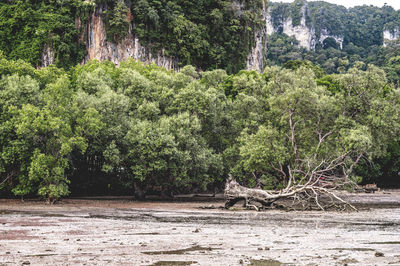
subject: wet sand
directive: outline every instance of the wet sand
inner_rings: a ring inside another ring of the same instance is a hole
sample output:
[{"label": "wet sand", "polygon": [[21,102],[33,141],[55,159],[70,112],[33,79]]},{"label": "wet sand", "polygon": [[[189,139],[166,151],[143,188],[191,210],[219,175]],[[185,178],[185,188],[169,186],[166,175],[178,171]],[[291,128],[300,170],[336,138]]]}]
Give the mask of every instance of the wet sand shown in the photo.
[{"label": "wet sand", "polygon": [[[364,206],[360,212],[288,212],[273,210],[263,212],[247,211],[231,211],[219,209],[223,202],[137,202],[125,200],[64,200],[54,206],[48,206],[38,201],[21,202],[14,200],[0,200],[0,265],[183,265],[284,265],[400,265],[400,200],[399,193],[385,194],[376,194],[360,195],[354,198],[353,202],[370,204],[378,201],[380,208]],[[200,209],[211,204],[217,209]],[[369,200],[374,197],[379,200]]]}]

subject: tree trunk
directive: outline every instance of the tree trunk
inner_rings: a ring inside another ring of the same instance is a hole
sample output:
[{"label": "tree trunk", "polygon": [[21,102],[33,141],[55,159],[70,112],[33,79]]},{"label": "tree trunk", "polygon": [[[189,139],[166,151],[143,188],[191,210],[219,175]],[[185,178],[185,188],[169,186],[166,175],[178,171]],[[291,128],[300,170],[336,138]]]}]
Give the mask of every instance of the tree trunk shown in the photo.
[{"label": "tree trunk", "polygon": [[267,191],[260,189],[253,189],[242,186],[237,182],[230,176],[227,181],[224,194],[226,200],[225,204],[225,208],[230,208],[238,202],[244,200],[247,207],[251,201],[260,203],[264,206],[269,206],[279,198],[269,194]]},{"label": "tree trunk", "polygon": [[145,199],[145,193],[141,186],[138,182],[134,182],[134,191],[135,199],[140,201]]}]

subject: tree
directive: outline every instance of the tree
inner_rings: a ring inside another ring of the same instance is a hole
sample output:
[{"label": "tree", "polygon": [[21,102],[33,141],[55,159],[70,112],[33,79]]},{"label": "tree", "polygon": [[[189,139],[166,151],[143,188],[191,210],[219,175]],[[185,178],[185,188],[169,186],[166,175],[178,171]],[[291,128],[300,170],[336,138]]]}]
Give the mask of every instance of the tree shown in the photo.
[{"label": "tree", "polygon": [[130,130],[125,138],[129,145],[128,158],[128,165],[133,177],[137,183],[143,182],[151,187],[161,186],[163,192],[172,191],[178,191],[183,189],[206,188],[207,184],[213,181],[210,175],[212,169],[216,169],[220,168],[220,160],[218,156],[214,154],[212,150],[207,147],[204,140],[200,135],[201,126],[197,118],[186,113],[166,117],[162,117],[157,121],[152,122],[147,120],[137,121],[132,121]]},{"label": "tree", "polygon": [[[39,83],[29,76],[21,76],[15,74],[11,76],[4,76],[0,81],[0,141],[0,175],[2,179],[0,186],[8,191],[14,189],[19,180],[26,180],[27,178],[30,157],[33,151],[33,145],[29,140],[19,137],[15,131],[16,120],[18,116],[19,109],[26,104],[31,104],[35,105],[39,103],[40,96]],[[30,186],[25,191],[27,195],[31,192]]]},{"label": "tree", "polygon": [[324,39],[323,44],[323,49],[327,49],[331,47],[331,48],[338,49],[341,47],[339,45],[334,38],[331,37],[327,37],[329,38]]},{"label": "tree", "polygon": [[388,79],[394,86],[398,88],[400,85],[400,56],[398,56],[390,58],[386,68]]},{"label": "tree", "polygon": [[128,16],[129,8],[125,5],[124,1],[118,1],[114,8],[110,11],[109,10],[109,15],[107,12],[107,29],[106,31],[108,36],[113,37],[109,39],[116,41],[114,42],[118,42],[120,41],[127,35],[130,21],[128,21]]},{"label": "tree", "polygon": [[[99,131],[96,120],[98,120],[97,112],[91,109],[78,110],[74,102],[73,92],[66,76],[62,76],[53,83],[48,84],[35,102],[35,97],[29,97],[28,93],[19,99],[21,106],[15,105],[10,108],[13,116],[9,133],[13,137],[3,149],[3,160],[9,165],[5,167],[15,167],[8,170],[15,174],[18,179],[18,184],[11,189],[15,195],[25,196],[34,193],[46,198],[48,202],[52,203],[62,196],[69,195],[68,186],[69,180],[67,173],[69,166],[69,156],[74,149],[84,152],[87,146],[85,134],[95,133]],[[31,93],[36,91],[25,84],[20,92],[27,91]],[[8,79],[14,79],[18,76],[12,76]],[[12,147],[20,147],[13,150]],[[92,121],[96,123],[86,123]]]},{"label": "tree", "polygon": [[[125,177],[123,156],[127,146],[123,140],[127,132],[130,120],[128,116],[131,105],[135,106],[135,97],[129,94],[125,95],[118,91],[117,83],[123,84],[119,77],[119,72],[113,64],[96,62],[92,62],[83,66],[78,66],[75,70],[73,76],[76,80],[76,99],[77,107],[81,109],[90,108],[94,110],[98,115],[98,121],[91,123],[102,129],[96,134],[90,134],[86,137],[88,146],[83,154],[77,151],[72,154],[73,164],[76,169],[72,178],[71,190],[78,194],[84,194],[99,193],[106,194],[111,193],[115,187],[120,187],[126,181]],[[121,76],[128,79],[129,77],[123,70]]]}]

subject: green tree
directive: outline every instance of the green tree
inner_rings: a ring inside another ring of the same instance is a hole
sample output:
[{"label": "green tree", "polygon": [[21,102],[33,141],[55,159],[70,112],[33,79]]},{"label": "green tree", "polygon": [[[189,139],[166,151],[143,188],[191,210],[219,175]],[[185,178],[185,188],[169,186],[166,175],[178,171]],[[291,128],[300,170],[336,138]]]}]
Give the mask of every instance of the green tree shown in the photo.
[{"label": "green tree", "polygon": [[[382,155],[391,139],[396,136],[399,126],[397,117],[398,104],[397,93],[386,92],[384,74],[377,67],[370,66],[367,71],[352,69],[349,73],[335,76],[341,86],[341,91],[335,95],[316,85],[313,73],[305,68],[301,68],[294,72],[282,70],[276,75],[272,74],[271,79],[265,88],[267,92],[269,106],[268,119],[265,126],[258,128],[256,132],[244,130],[240,138],[240,161],[246,171],[252,172],[258,177],[278,178],[285,183],[304,180],[335,179],[341,178],[359,181],[353,168],[364,158],[372,158]],[[267,68],[266,73],[275,71]],[[388,112],[394,115],[387,116]]]},{"label": "green tree", "polygon": [[[2,180],[0,187],[10,193],[14,188],[18,181],[27,180],[30,157],[34,148],[33,144],[28,139],[20,138],[15,131],[16,120],[18,116],[18,110],[24,105],[29,104],[38,105],[40,97],[39,83],[29,76],[21,76],[15,74],[11,76],[4,76],[0,81],[0,142],[0,176]],[[32,193],[30,185],[25,190],[26,194]]]},{"label": "green tree", "polygon": [[129,8],[125,5],[124,1],[118,1],[114,8],[110,11],[107,14],[107,21],[106,19],[107,25],[106,30],[107,36],[111,37],[110,39],[116,41],[114,42],[118,42],[122,40],[127,34],[129,29],[129,25],[128,16]]},{"label": "green tree", "polygon": [[400,85],[400,56],[398,56],[390,58],[386,68],[385,68],[389,82],[391,82],[394,86],[398,88]]},{"label": "green tree", "polygon": [[28,160],[21,163],[18,185],[13,188],[13,193],[21,196],[28,195],[34,192],[43,197],[50,203],[69,193],[68,186],[69,180],[67,171],[69,167],[68,157],[75,148],[84,153],[87,145],[85,134],[96,134],[100,129],[97,112],[91,109],[79,110],[74,102],[73,92],[66,76],[62,76],[53,83],[49,84],[41,93],[39,102],[36,106],[28,103],[15,110],[15,117],[12,121],[17,142],[22,143],[27,146],[24,150],[25,156],[29,156]]},{"label": "green tree", "polygon": [[84,45],[78,42],[78,30],[75,25],[75,17],[79,16],[80,11],[85,11],[88,7],[88,2],[84,2],[72,0],[62,1],[29,1],[17,0],[19,1],[4,2],[0,3],[0,43],[0,49],[6,54],[8,58],[14,60],[21,59],[35,66],[41,66],[41,54],[46,46],[50,48],[54,54],[54,60],[57,65],[65,67],[70,67],[83,59],[84,53]]},{"label": "green tree", "polygon": [[147,120],[133,122],[127,135],[126,140],[130,148],[128,154],[130,169],[134,178],[137,182],[144,182],[149,185],[156,186],[162,186],[164,191],[173,190],[178,191],[186,188],[192,188],[205,189],[207,184],[214,181],[210,175],[211,169],[216,169],[221,168],[219,157],[214,154],[211,149],[207,148],[206,143],[200,135],[201,126],[198,119],[185,113],[179,115],[175,115],[168,117],[161,117],[159,121],[152,122]]}]

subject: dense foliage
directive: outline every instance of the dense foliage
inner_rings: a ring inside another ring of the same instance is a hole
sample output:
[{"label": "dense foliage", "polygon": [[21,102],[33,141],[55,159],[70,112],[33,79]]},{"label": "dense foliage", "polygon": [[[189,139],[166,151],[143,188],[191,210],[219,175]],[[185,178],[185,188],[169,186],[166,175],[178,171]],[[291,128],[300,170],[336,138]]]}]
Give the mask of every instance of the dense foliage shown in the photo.
[{"label": "dense foliage", "polygon": [[[389,67],[391,59],[399,54],[400,47],[398,41],[387,42],[384,47],[383,31],[387,30],[391,33],[395,33],[400,27],[400,11],[396,11],[391,7],[386,5],[381,8],[365,5],[347,9],[341,6],[319,1],[305,3],[303,0],[297,0],[290,4],[286,3],[269,3],[274,28],[278,30],[268,40],[267,60],[269,64],[283,65],[290,60],[308,60],[321,67],[328,73],[337,73],[343,70],[353,67],[356,62],[361,61],[366,64],[373,64],[382,67]],[[328,37],[322,43],[316,42],[315,49],[309,50],[298,46],[298,42],[294,37],[283,34],[280,28],[285,19],[291,18],[293,26],[299,25],[299,15],[303,15],[299,9],[305,7],[306,25],[315,32],[317,41],[322,34],[343,38],[342,48],[334,38]],[[388,75],[391,80],[397,82],[398,76]],[[388,73],[394,69],[390,66],[391,70],[386,69]]]},{"label": "dense foliage", "polygon": [[234,1],[229,0],[211,1],[207,0],[195,1],[183,1],[175,0],[169,1],[147,0],[133,0],[132,5],[132,13],[134,20],[134,30],[140,40],[152,44],[155,49],[165,48],[168,55],[179,59],[182,64],[191,64],[203,69],[223,68],[230,72],[236,72],[244,68],[247,56],[254,44],[254,36],[256,31],[263,26],[262,19],[262,0]]},{"label": "dense foliage", "polygon": [[[39,195],[51,202],[70,193],[79,194],[130,194],[145,191],[158,191],[167,195],[173,193],[211,190],[220,187],[229,172],[247,185],[254,185],[258,179],[267,187],[279,187],[287,182],[281,173],[302,160],[310,164],[346,152],[346,165],[359,165],[359,168],[346,172],[348,180],[388,183],[382,174],[391,174],[388,180],[399,180],[396,175],[399,153],[396,144],[399,128],[400,93],[388,85],[384,71],[371,65],[364,71],[361,64],[345,73],[325,76],[320,69],[307,62],[288,65],[291,69],[269,67],[261,74],[254,71],[241,71],[237,74],[228,76],[224,70],[197,72],[193,66],[186,66],[179,72],[168,71],[154,65],[147,65],[131,60],[124,62],[117,68],[113,63],[92,61],[85,65],[79,65],[67,72],[53,66],[37,70],[22,61],[7,60],[2,56],[0,64],[0,175],[1,193],[23,196]],[[297,139],[296,153],[293,149],[293,135]],[[296,126],[295,134],[291,135],[292,121]],[[372,167],[376,176],[365,174]],[[327,135],[323,144],[319,144],[321,136]]]},{"label": "dense foliage", "polygon": [[8,59],[22,59],[30,63],[35,66],[41,66],[41,54],[47,45],[54,53],[54,60],[57,65],[63,67],[68,67],[82,61],[85,52],[85,48],[83,44],[78,43],[78,36],[80,29],[76,29],[75,18],[88,13],[94,6],[89,2],[78,0],[68,0],[62,1],[52,0],[40,1],[20,0],[0,1],[0,49],[6,54]]}]

